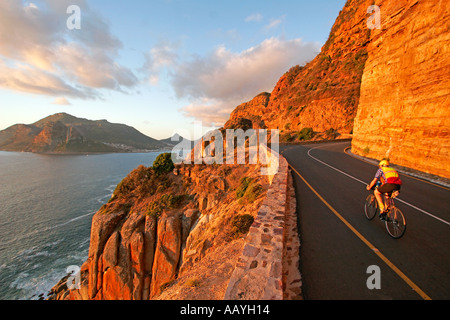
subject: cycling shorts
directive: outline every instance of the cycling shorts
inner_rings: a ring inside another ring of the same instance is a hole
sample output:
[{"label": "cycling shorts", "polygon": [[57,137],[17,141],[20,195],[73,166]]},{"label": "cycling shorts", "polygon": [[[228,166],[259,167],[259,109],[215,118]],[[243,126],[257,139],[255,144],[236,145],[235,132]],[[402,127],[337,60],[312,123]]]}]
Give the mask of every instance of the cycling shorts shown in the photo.
[{"label": "cycling shorts", "polygon": [[379,187],[378,190],[381,193],[390,193],[394,191],[399,191],[401,187],[401,185],[397,184],[386,183]]}]

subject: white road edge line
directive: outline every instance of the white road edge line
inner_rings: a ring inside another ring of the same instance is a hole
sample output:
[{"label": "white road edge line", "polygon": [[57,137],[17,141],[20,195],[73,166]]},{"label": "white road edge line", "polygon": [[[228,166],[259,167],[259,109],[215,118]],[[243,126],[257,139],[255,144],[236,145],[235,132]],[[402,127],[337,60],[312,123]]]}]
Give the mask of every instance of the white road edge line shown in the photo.
[{"label": "white road edge line", "polygon": [[[355,180],[365,185],[367,185],[367,183],[355,177],[336,168],[318,159],[309,153],[313,150],[318,149],[321,147],[316,147],[310,149],[307,154],[310,157],[316,161],[324,165],[329,167],[334,170]],[[438,217],[430,213],[411,204],[397,197],[396,200],[397,200],[421,212],[433,218],[450,226],[450,222],[449,222]]]}]

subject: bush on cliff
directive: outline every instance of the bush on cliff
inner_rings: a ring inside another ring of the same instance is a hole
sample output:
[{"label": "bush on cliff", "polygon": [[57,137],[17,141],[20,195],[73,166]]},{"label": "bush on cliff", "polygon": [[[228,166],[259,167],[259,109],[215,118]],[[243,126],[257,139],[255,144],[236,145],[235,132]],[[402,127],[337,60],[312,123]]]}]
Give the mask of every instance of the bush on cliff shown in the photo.
[{"label": "bush on cliff", "polygon": [[258,183],[251,183],[248,187],[245,193],[243,198],[249,203],[253,203],[262,193],[263,191],[263,187]]},{"label": "bush on cliff", "polygon": [[254,179],[247,177],[243,177],[245,178],[242,178],[238,187],[236,191],[236,197],[237,199],[241,199],[241,201],[245,200],[249,203],[253,203],[263,191],[263,187],[258,183],[254,181]]},{"label": "bush on cliff", "polygon": [[147,210],[146,215],[151,216],[155,218],[157,218],[161,215],[164,210],[178,208],[181,204],[184,199],[185,199],[185,195],[184,195],[163,194],[158,200],[154,201],[148,206]]},{"label": "bush on cliff", "polygon": [[157,175],[158,175],[172,171],[174,168],[174,164],[171,157],[171,153],[164,153],[159,155],[156,159],[153,164],[153,169]]},{"label": "bush on cliff", "polygon": [[252,179],[248,177],[245,177],[240,180],[240,183],[236,191],[236,195],[237,199],[239,199],[243,197],[248,187],[253,180],[254,179]]},{"label": "bush on cliff", "polygon": [[238,215],[233,217],[231,222],[232,226],[231,237],[233,239],[235,239],[242,235],[246,234],[249,230],[254,221],[254,217],[252,215],[246,214],[242,214],[244,215]]},{"label": "bush on cliff", "polygon": [[138,197],[143,196],[154,193],[156,186],[156,180],[153,173],[153,170],[142,165],[141,165],[135,169],[117,185],[112,197],[109,202],[111,202],[119,198],[127,198],[131,193]]},{"label": "bush on cliff", "polygon": [[311,140],[314,136],[314,132],[312,128],[303,128],[297,135],[299,140],[303,140],[306,141]]}]

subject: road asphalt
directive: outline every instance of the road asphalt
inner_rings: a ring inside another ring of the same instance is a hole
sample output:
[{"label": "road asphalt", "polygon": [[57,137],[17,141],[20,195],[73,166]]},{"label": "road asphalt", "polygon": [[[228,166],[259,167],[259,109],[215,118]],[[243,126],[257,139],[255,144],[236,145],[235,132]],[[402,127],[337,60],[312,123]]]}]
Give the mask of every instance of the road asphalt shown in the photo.
[{"label": "road asphalt", "polygon": [[400,174],[403,184],[400,195],[395,204],[400,208],[406,217],[407,229],[403,237],[396,240],[389,236],[382,221],[376,218],[369,222],[364,216],[364,201],[369,193],[365,186],[372,180],[377,170],[376,166],[352,156],[344,151],[351,143],[350,141],[315,144],[280,146],[280,151],[288,161],[291,167],[296,191],[298,220],[301,245],[300,253],[303,296],[307,300],[450,300],[450,189],[430,182],[406,175]]}]

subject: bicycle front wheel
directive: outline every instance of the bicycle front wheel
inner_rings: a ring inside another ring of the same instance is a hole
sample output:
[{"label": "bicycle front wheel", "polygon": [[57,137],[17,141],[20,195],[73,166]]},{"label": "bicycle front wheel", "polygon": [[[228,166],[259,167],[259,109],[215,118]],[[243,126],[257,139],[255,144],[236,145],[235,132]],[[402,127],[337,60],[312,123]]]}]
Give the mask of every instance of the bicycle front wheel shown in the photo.
[{"label": "bicycle front wheel", "polygon": [[401,210],[395,207],[393,207],[387,215],[387,217],[385,223],[386,228],[389,234],[392,238],[397,239],[401,238],[404,234],[406,230],[406,221],[404,216]]},{"label": "bicycle front wheel", "polygon": [[372,220],[376,215],[377,209],[378,209],[378,205],[376,200],[373,194],[370,194],[366,199],[364,207],[365,213],[365,215],[368,220]]}]

